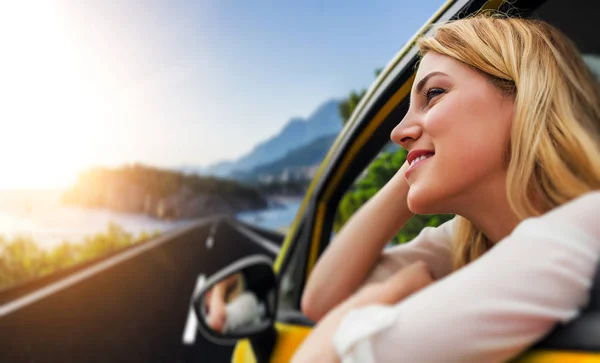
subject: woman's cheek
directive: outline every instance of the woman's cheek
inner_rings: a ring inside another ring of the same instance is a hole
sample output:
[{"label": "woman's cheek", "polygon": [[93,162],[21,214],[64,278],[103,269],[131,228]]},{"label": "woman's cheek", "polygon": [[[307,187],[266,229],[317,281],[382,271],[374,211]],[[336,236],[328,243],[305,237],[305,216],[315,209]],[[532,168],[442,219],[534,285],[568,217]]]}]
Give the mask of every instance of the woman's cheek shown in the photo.
[{"label": "woman's cheek", "polygon": [[411,211],[421,214],[426,213],[449,213],[450,211],[444,210],[454,198],[470,188],[480,173],[485,163],[480,154],[476,152],[471,148],[463,146],[469,143],[475,148],[480,148],[480,145],[474,145],[473,142],[461,137],[460,133],[447,134],[434,140],[435,146],[435,154],[428,163],[423,165],[421,170],[415,170],[409,192],[408,200]]},{"label": "woman's cheek", "polygon": [[435,134],[443,134],[456,127],[460,127],[461,118],[461,112],[462,108],[456,98],[453,94],[446,94],[437,99],[432,102],[429,109],[426,114],[424,122],[426,130],[433,136]]}]

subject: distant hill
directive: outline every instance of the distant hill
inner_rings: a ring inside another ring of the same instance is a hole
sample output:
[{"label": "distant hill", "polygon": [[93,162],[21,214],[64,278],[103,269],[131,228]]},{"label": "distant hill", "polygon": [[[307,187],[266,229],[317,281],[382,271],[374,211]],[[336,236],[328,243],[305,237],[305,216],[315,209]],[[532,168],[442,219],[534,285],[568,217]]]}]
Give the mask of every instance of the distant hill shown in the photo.
[{"label": "distant hill", "polygon": [[339,100],[330,100],[317,108],[317,110],[306,119],[296,118],[291,119],[283,129],[277,134],[271,138],[259,144],[248,154],[234,161],[224,161],[210,166],[202,170],[201,173],[206,175],[231,176],[240,172],[247,172],[258,166],[268,164],[282,158],[289,152],[324,136],[328,136],[339,133],[342,127],[342,121],[339,115],[338,106]]},{"label": "distant hill", "polygon": [[162,169],[137,164],[113,169],[99,167],[88,170],[82,173],[77,184],[63,194],[63,202],[86,207],[103,208],[121,212],[146,214],[153,217],[167,219],[188,219],[220,214],[233,214],[243,211],[260,210],[268,207],[268,202],[256,189],[241,185],[235,181],[218,179],[213,177],[201,177],[197,175],[186,175],[180,172]]},{"label": "distant hill", "polygon": [[185,174],[196,174],[201,175],[222,177],[229,176],[230,173],[236,162],[230,161],[223,161],[212,165],[208,167],[190,166],[182,166],[177,168],[177,170]]},{"label": "distant hill", "polygon": [[289,179],[310,179],[315,169],[323,160],[338,134],[331,134],[319,138],[288,152],[281,158],[272,162],[255,167],[251,171],[234,173],[233,177],[237,179],[254,180],[259,180],[263,181]]},{"label": "distant hill", "polygon": [[258,174],[280,172],[287,168],[310,167],[320,164],[326,155],[338,134],[334,134],[321,137],[307,144],[288,152],[285,156],[271,163],[259,166],[253,169],[252,172]]}]

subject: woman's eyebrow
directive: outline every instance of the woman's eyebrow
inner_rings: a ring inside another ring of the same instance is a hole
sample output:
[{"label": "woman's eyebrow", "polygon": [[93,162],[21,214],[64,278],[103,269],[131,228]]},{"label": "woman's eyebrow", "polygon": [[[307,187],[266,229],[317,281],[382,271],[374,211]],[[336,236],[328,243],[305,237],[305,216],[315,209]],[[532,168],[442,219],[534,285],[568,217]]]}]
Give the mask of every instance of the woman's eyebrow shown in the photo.
[{"label": "woman's eyebrow", "polygon": [[432,77],[436,75],[443,75],[447,76],[447,74],[439,71],[435,71],[430,73],[421,79],[418,83],[416,87],[416,92],[420,94],[426,82]]}]

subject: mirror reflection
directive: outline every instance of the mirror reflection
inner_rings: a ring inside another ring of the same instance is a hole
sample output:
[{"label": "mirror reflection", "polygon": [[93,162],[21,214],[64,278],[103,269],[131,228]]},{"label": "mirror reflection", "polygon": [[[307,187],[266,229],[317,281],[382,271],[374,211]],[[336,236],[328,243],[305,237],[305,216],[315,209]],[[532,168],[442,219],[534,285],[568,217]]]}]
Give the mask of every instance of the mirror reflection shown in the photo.
[{"label": "mirror reflection", "polygon": [[269,324],[274,315],[275,295],[275,280],[274,275],[270,267],[265,265],[258,265],[248,267],[219,281],[209,289],[200,297],[202,316],[207,326],[220,335],[251,333]]}]

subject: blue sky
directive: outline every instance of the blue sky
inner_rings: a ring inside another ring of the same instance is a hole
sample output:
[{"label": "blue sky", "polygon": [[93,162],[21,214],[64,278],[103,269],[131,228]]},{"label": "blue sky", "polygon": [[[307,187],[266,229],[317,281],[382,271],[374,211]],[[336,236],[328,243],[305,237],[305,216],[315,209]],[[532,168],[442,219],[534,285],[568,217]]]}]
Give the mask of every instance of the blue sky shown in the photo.
[{"label": "blue sky", "polygon": [[[26,164],[33,168],[48,164],[48,173],[59,173],[45,184],[63,183],[81,169],[94,165],[117,165],[130,162],[141,162],[159,166],[202,165],[238,157],[251,150],[254,145],[278,132],[291,117],[306,117],[326,100],[344,97],[350,90],[368,87],[374,79],[373,69],[384,66],[444,0],[404,1],[157,1],[153,0],[57,1],[49,8],[12,5],[15,9],[0,16],[5,32],[13,42],[12,65],[0,71],[13,78],[12,91],[5,85],[3,97],[13,104],[31,107],[24,115],[17,107],[1,116],[19,126],[4,128],[3,134],[14,142],[10,146],[28,150],[18,162],[0,159],[5,171],[16,175],[8,184],[29,184],[32,175],[19,174],[19,166]],[[9,152],[0,146],[0,155]],[[42,147],[44,152],[32,152]]]}]

